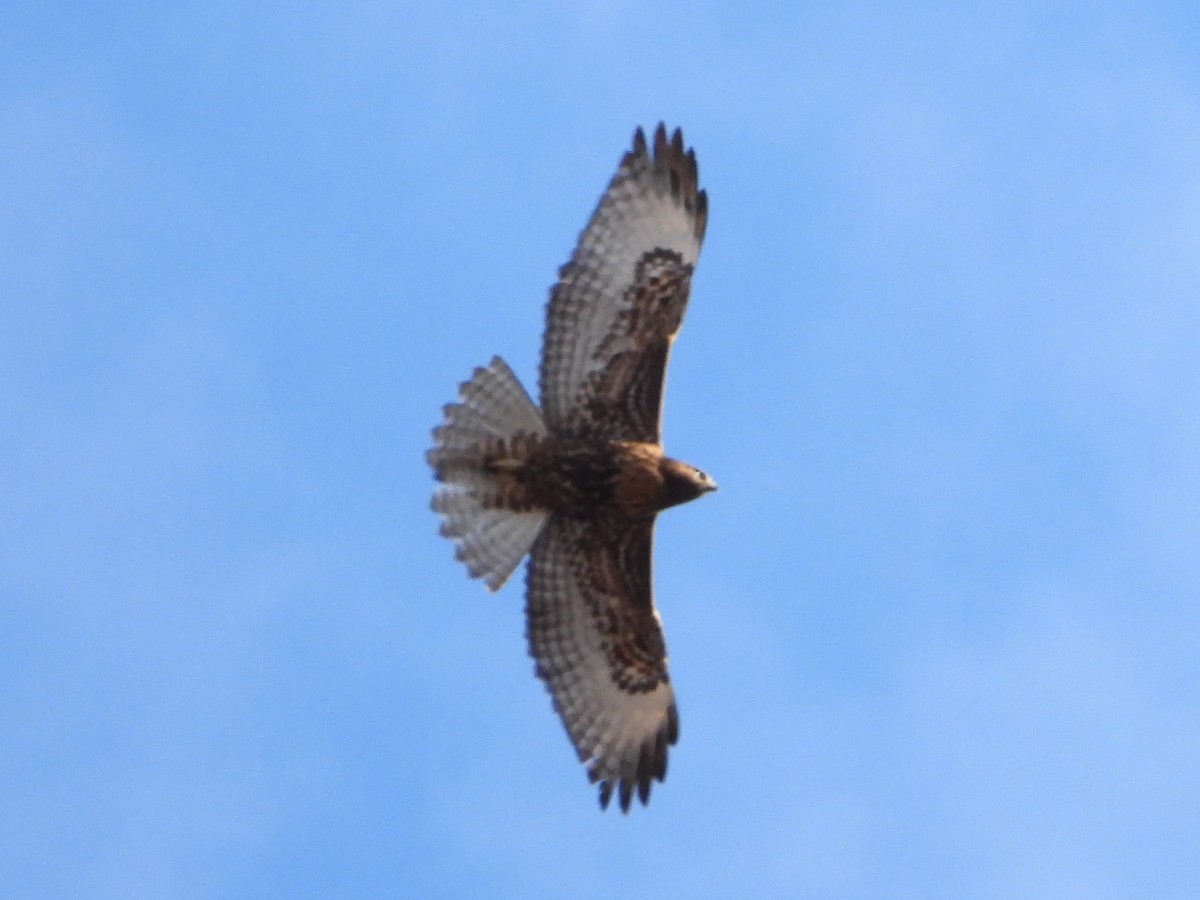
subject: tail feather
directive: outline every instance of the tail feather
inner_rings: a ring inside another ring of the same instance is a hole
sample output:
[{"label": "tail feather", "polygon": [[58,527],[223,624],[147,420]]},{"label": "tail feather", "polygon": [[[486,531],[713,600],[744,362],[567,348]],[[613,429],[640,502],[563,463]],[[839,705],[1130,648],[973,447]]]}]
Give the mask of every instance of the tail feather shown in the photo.
[{"label": "tail feather", "polygon": [[461,404],[457,404],[456,413],[462,416],[461,426],[468,429],[486,431],[495,437],[508,437],[520,433],[544,435],[546,430],[541,414],[528,395],[517,377],[502,359],[496,356],[487,367],[476,368],[471,380],[460,385]]},{"label": "tail feather", "polygon": [[440,533],[456,540],[456,558],[465,563],[472,577],[483,577],[490,590],[498,590],[531,547],[545,523],[546,514],[542,512],[528,512],[516,513],[501,509],[488,509],[481,506],[475,498],[467,494],[440,490],[434,497],[433,508],[444,517]]},{"label": "tail feather", "polygon": [[431,506],[442,518],[440,533],[456,541],[456,557],[467,565],[472,577],[483,577],[490,590],[498,590],[529,550],[546,522],[547,513],[539,510],[513,510],[504,508],[500,487],[493,476],[481,467],[489,446],[519,435],[541,437],[547,433],[541,414],[507,364],[498,356],[486,367],[477,368],[471,379],[460,386],[461,402],[449,404],[444,408],[445,422],[434,430],[435,445],[426,456],[442,484],[435,492]]}]

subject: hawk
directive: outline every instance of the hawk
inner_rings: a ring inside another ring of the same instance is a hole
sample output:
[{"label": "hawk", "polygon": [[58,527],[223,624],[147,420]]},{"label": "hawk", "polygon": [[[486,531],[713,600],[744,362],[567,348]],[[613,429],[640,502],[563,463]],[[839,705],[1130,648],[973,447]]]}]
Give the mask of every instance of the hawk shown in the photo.
[{"label": "hawk", "polygon": [[697,161],[677,128],[670,138],[660,123],[651,151],[640,128],[551,292],[539,371],[540,407],[535,405],[506,363],[498,355],[460,386],[460,402],[448,404],[427,457],[440,483],[431,504],[441,518],[440,533],[456,541],[456,557],[495,592],[528,553],[526,614],[529,651],[592,783],[599,783],[600,806],[606,808],[615,791],[626,814],[634,794],[646,805],[653,780],[665,779],[668,747],[678,740],[678,718],[663,635],[652,592],[652,542],[657,513],[717,488],[702,470],[663,455],[661,409],[668,353],[682,321],[706,225],[707,196],[698,186]]}]

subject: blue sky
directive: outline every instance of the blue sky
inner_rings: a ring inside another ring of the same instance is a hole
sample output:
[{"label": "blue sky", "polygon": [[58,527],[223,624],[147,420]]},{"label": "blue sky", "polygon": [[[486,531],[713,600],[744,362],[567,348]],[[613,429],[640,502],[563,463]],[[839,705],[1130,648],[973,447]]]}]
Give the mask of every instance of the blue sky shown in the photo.
[{"label": "blue sky", "polygon": [[[1191,898],[1200,890],[1200,21],[1193,3],[409,3],[14,3],[0,15],[0,894],[25,898],[1004,898]],[[712,472],[722,491],[660,520],[655,573],[682,719],[682,739],[648,809],[602,814],[525,654],[520,580],[494,597],[464,575],[429,511],[428,433],[473,367],[501,353],[529,383],[535,371],[546,291],[638,124],[682,124],[712,201],[709,233],[670,376],[665,422],[667,450]]]}]

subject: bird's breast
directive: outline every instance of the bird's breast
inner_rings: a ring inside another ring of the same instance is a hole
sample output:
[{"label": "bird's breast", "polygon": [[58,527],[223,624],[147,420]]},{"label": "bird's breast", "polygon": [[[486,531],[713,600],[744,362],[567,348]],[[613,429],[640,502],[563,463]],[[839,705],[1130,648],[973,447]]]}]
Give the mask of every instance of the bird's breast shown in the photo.
[{"label": "bird's breast", "polygon": [[514,508],[538,508],[567,515],[588,517],[614,513],[626,518],[642,518],[661,509],[664,488],[659,466],[662,455],[657,445],[630,442],[596,441],[551,436],[497,448],[485,462],[485,471],[506,484],[507,506]]}]

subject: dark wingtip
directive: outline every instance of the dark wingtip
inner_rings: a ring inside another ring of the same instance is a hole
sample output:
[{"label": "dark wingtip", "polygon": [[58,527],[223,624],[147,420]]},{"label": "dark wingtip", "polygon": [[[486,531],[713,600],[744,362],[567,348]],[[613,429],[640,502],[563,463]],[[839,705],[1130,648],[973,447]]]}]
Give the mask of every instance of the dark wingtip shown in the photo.
[{"label": "dark wingtip", "polygon": [[679,733],[678,714],[674,703],[668,709],[667,720],[651,741],[643,745],[635,766],[625,766],[617,777],[602,779],[594,769],[588,772],[590,782],[599,782],[599,800],[601,809],[606,810],[615,792],[618,799],[618,805],[623,814],[628,814],[635,796],[643,806],[648,806],[653,782],[664,782],[667,770],[668,748],[677,742]]},{"label": "dark wingtip", "polygon": [[642,759],[637,761],[637,799],[641,800],[643,806],[650,802],[650,782],[654,777],[655,770],[659,768],[658,763],[653,754],[642,753]]},{"label": "dark wingtip", "polygon": [[[656,168],[664,173],[672,195],[680,199],[694,216],[694,233],[697,239],[702,242],[706,231],[708,214],[707,192],[699,189],[699,174],[694,149],[688,148],[685,152],[684,136],[681,128],[675,128],[669,137],[665,124],[661,120],[654,131],[653,160]],[[644,136],[639,126],[634,139],[634,155],[645,152]]]},{"label": "dark wingtip", "polygon": [[645,155],[647,151],[647,146],[644,131],[639,125],[634,132],[632,151],[634,155]]},{"label": "dark wingtip", "polygon": [[618,800],[617,804],[623,814],[628,815],[635,796],[643,806],[647,806],[650,798],[652,783],[656,776],[643,776],[639,774],[636,779],[622,777],[614,781],[606,780],[600,783],[599,792],[599,803],[601,810],[607,810],[615,790]]},{"label": "dark wingtip", "polygon": [[629,809],[633,794],[633,782],[627,778],[622,778],[619,783],[620,806],[623,814],[628,814]]},{"label": "dark wingtip", "polygon": [[664,123],[660,121],[655,131],[654,144],[654,153],[656,160],[661,154],[665,153],[668,147],[668,143],[666,131]]},{"label": "dark wingtip", "polygon": [[[679,718],[677,708],[673,701],[668,709],[667,714],[668,718],[666,734],[666,740],[669,745],[673,745],[677,743],[680,731],[679,724]],[[662,752],[665,758],[666,752],[666,748],[664,747]]]},{"label": "dark wingtip", "polygon": [[613,785],[611,781],[606,780],[600,783],[599,792],[599,802],[602,810],[606,810],[609,804],[612,795]]}]

